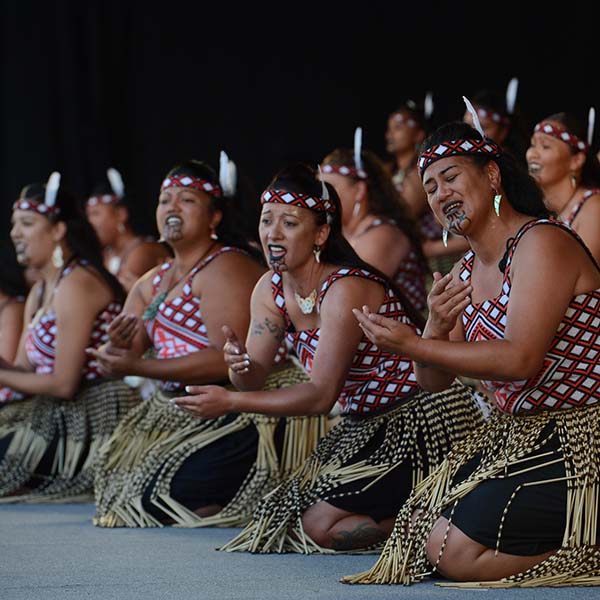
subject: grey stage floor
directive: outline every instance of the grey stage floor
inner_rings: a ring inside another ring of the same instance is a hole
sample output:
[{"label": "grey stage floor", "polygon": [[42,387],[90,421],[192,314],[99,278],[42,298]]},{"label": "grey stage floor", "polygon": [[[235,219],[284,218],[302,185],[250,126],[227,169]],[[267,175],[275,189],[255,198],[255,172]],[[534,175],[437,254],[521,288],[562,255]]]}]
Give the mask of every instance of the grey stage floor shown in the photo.
[{"label": "grey stage floor", "polygon": [[321,556],[232,554],[218,552],[214,549],[233,537],[237,529],[185,529],[106,530],[92,527],[93,505],[0,506],[0,600],[67,600],[76,599],[121,600],[274,599],[281,600],[306,598],[360,600],[429,598],[438,599],[541,599],[546,600],[600,598],[600,588],[513,590],[456,590],[437,587],[431,581],[412,586],[348,586],[337,582],[340,576],[365,570],[373,564],[374,556]]}]

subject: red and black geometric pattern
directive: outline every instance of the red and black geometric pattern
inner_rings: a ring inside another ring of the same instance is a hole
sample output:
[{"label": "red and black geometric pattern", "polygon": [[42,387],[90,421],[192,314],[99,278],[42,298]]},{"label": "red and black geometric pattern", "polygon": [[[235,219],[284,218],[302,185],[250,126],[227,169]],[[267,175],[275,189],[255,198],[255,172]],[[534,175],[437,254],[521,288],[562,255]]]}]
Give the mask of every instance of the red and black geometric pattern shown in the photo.
[{"label": "red and black geometric pattern", "polygon": [[420,154],[418,161],[418,166],[421,178],[426,168],[438,160],[446,157],[458,155],[479,155],[483,154],[498,158],[501,154],[500,147],[490,139],[487,138],[483,140],[469,139],[462,139],[450,141],[435,145],[427,149]]},{"label": "red and black geometric pattern", "polygon": [[476,112],[479,117],[484,119],[488,118],[495,122],[506,126],[510,125],[511,119],[507,116],[503,115],[496,111],[491,110],[480,106],[474,105]]},{"label": "red and black geometric pattern", "polygon": [[[57,331],[55,310],[50,309],[34,324],[30,325],[26,337],[25,346],[29,362],[35,367],[35,372],[41,374],[53,373],[56,356],[56,337]],[[120,303],[112,302],[98,316],[93,325],[89,347],[98,348],[108,341],[107,329],[111,322],[120,312],[122,307]],[[82,377],[87,380],[92,380],[104,377],[99,371],[97,362],[92,358],[87,358],[82,371]],[[88,263],[84,261],[73,261],[61,274],[57,283],[57,287],[61,280],[70,274],[76,266],[86,267]]]},{"label": "red and black geometric pattern", "polygon": [[583,206],[590,197],[594,195],[600,195],[600,189],[594,188],[586,190],[582,197],[570,214],[564,222],[569,226],[572,227],[572,224],[576,218]]},{"label": "red and black geometric pattern", "polygon": [[60,209],[56,206],[49,206],[44,203],[20,198],[13,205],[12,210],[17,210],[32,211],[47,217],[50,218],[55,218],[60,214]]},{"label": "red and black geometric pattern", "polygon": [[542,121],[535,126],[534,131],[536,133],[542,133],[563,141],[573,148],[577,152],[587,152],[589,149],[589,144],[572,133],[567,130],[547,121]]},{"label": "red and black geometric pattern", "polygon": [[[352,414],[373,413],[401,402],[418,389],[411,359],[382,351],[363,336],[358,346],[339,399],[344,414]],[[287,338],[308,374],[312,371],[314,358],[318,347],[320,328],[296,331],[292,325],[286,307],[281,273],[274,272],[271,279],[273,298],[277,308],[284,319],[288,329]],[[328,289],[338,280],[344,277],[354,276],[384,283],[380,278],[365,270],[350,268],[342,268],[332,273],[322,285],[316,306],[318,312]],[[398,298],[388,289],[378,313],[414,327],[408,318]]]},{"label": "red and black geometric pattern", "polygon": [[323,173],[332,174],[338,174],[349,177],[357,179],[367,179],[368,177],[366,172],[353,166],[328,164],[326,164],[321,167]]},{"label": "red and black geometric pattern", "polygon": [[261,196],[261,204],[272,203],[286,204],[295,206],[319,212],[326,212],[331,214],[335,214],[335,205],[328,200],[315,196],[285,191],[285,190],[266,189]]},{"label": "red and black geometric pattern", "polygon": [[171,175],[162,182],[161,191],[171,187],[185,187],[199,190],[207,193],[216,198],[221,198],[223,194],[222,190],[219,184],[215,183],[188,175]]},{"label": "red and black geometric pattern", "polygon": [[[573,298],[559,326],[539,372],[533,377],[527,380],[509,382],[501,381],[482,381],[483,385],[494,394],[497,407],[505,413],[515,414],[533,410],[553,410],[574,408],[597,402],[600,397],[600,289]],[[527,223],[517,235],[510,250],[504,275],[502,290],[498,297],[478,304],[470,304],[462,314],[466,341],[503,339],[506,326],[506,316],[511,288],[510,275],[510,265],[516,248],[523,235],[534,226],[545,224],[556,226],[568,231],[580,241],[579,237],[563,224],[555,220],[542,219]],[[462,259],[461,278],[464,282],[470,278],[474,254],[470,252]]]}]

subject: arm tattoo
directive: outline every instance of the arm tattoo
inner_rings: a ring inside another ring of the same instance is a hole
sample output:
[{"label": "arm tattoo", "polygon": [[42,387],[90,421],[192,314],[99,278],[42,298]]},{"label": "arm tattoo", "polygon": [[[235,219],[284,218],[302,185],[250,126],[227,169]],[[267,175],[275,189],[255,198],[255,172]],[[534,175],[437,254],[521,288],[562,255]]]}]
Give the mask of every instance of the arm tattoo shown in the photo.
[{"label": "arm tattoo", "polygon": [[273,322],[267,317],[262,323],[258,322],[255,320],[252,321],[252,326],[251,335],[262,335],[266,331],[269,333],[279,342],[283,339],[285,332],[280,326]]},{"label": "arm tattoo", "polygon": [[363,522],[356,527],[351,531],[338,531],[332,542],[332,548],[339,551],[366,548],[384,542],[388,536],[385,532],[378,528],[372,526],[367,522]]}]

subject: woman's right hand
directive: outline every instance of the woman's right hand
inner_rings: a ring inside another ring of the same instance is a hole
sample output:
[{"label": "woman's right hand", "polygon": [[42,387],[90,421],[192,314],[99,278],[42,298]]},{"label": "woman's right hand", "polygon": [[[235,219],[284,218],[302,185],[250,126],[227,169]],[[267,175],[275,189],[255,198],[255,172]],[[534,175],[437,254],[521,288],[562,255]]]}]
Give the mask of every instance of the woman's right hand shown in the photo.
[{"label": "woman's right hand", "polygon": [[470,281],[454,281],[452,273],[442,276],[438,271],[433,274],[434,282],[427,299],[429,314],[423,337],[437,339],[448,339],[450,332],[454,329],[458,318],[471,301],[470,296],[472,289]]},{"label": "woman's right hand", "polygon": [[126,349],[130,349],[138,327],[139,319],[135,316],[121,313],[112,321],[108,328],[107,332],[111,345],[116,348]]},{"label": "woman's right hand", "polygon": [[223,349],[225,362],[229,368],[235,373],[239,375],[248,373],[250,366],[250,358],[243,343],[239,340],[233,330],[228,326],[224,324],[222,331],[226,339]]}]

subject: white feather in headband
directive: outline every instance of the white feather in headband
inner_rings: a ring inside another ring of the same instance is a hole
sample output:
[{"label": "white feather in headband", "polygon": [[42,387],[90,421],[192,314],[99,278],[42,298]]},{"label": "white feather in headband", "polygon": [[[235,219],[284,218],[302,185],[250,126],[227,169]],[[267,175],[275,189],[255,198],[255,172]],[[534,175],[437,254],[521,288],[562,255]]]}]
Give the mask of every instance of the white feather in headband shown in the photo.
[{"label": "white feather in headband", "polygon": [[55,206],[58,189],[59,189],[61,176],[59,172],[56,171],[51,173],[47,182],[45,190],[44,204],[50,208]]},{"label": "white feather in headband", "polygon": [[121,175],[117,169],[113,168],[109,168],[107,171],[107,177],[114,194],[120,199],[124,199],[125,192],[124,183]]},{"label": "white feather in headband", "polygon": [[220,153],[220,158],[219,181],[224,194],[227,197],[232,197],[235,195],[237,186],[237,169],[235,163],[229,159],[227,154],[222,150]]},{"label": "white feather in headband", "polygon": [[470,101],[464,96],[462,96],[464,102],[468,111],[471,115],[473,120],[473,124],[475,128],[481,135],[485,140],[485,135],[483,129],[481,125],[476,111]]},{"label": "white feather in headband", "polygon": [[506,109],[508,115],[513,115],[516,104],[516,101],[518,89],[519,81],[517,78],[512,78],[509,83],[507,87],[506,94]]},{"label": "white feather in headband", "polygon": [[354,140],[354,160],[356,169],[360,172],[364,172],[361,154],[362,150],[362,127],[357,127],[355,131]]},{"label": "white feather in headband", "polygon": [[594,135],[595,123],[595,107],[590,107],[588,115],[588,122],[587,141],[589,146],[592,146],[593,139]]},{"label": "white feather in headband", "polygon": [[433,96],[432,92],[427,92],[424,101],[424,117],[427,121],[430,119],[434,109]]}]

